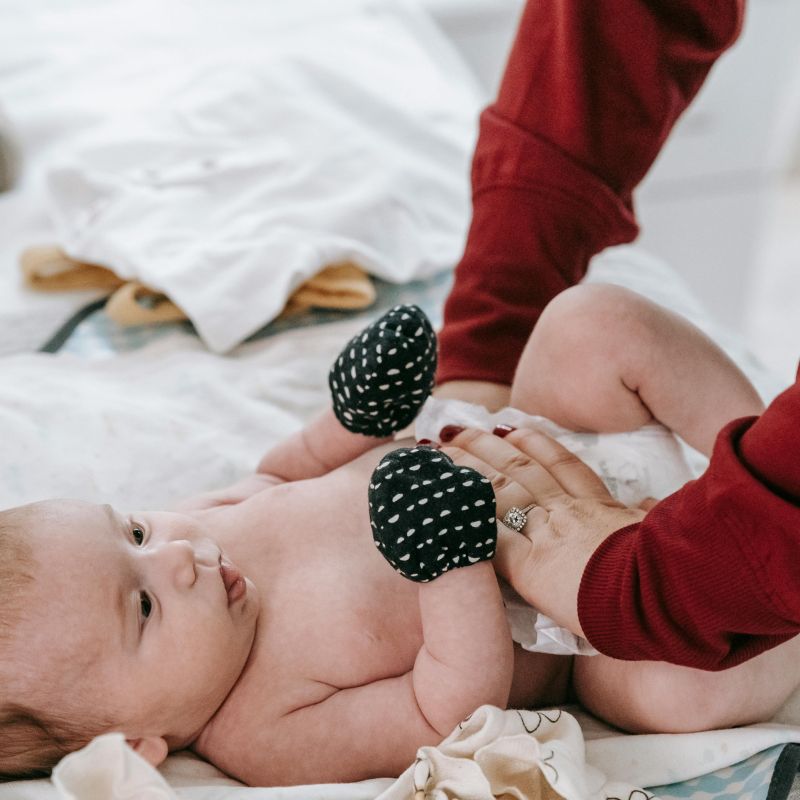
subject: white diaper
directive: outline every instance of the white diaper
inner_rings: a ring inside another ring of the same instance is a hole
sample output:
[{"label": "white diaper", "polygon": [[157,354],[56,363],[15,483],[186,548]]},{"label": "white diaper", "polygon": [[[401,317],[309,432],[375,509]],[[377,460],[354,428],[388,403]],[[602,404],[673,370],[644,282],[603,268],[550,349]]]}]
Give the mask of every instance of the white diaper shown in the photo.
[{"label": "white diaper", "polygon": [[[483,407],[456,400],[440,400],[432,397],[427,400],[415,422],[415,436],[436,441],[443,425],[454,424],[490,431],[500,422],[517,428],[535,427],[550,435],[575,454],[598,474],[613,496],[625,505],[635,505],[649,497],[660,499],[671,493],[696,476],[690,468],[678,440],[668,429],[655,422],[633,431],[621,433],[577,433],[566,429],[543,417],[529,415],[511,407],[491,414]],[[500,582],[513,639],[526,650],[562,654],[594,655],[598,653],[586,640],[571,633],[526,603],[509,587]]]}]

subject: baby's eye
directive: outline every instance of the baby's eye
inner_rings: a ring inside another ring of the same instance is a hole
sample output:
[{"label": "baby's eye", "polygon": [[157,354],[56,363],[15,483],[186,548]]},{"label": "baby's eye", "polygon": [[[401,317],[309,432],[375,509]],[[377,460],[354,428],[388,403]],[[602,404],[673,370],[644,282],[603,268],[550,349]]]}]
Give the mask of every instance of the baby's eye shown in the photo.
[{"label": "baby's eye", "polygon": [[133,525],[131,531],[132,537],[135,543],[140,546],[142,545],[145,537],[145,533],[142,527],[138,525]]},{"label": "baby's eye", "polygon": [[149,596],[146,592],[142,591],[140,594],[140,604],[142,616],[145,618],[149,617],[152,610],[152,603]]}]

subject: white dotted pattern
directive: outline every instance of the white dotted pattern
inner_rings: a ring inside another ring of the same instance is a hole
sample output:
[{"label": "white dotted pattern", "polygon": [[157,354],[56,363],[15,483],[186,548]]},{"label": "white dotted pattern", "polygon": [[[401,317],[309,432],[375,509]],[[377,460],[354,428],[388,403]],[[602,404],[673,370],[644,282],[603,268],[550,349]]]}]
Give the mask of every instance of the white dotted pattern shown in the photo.
[{"label": "white dotted pattern", "polygon": [[431,324],[422,310],[412,305],[397,305],[350,341],[342,351],[330,371],[329,380],[334,412],[343,426],[352,432],[381,437],[389,435],[411,423],[433,388],[436,365],[436,337]]},{"label": "white dotted pattern", "polygon": [[490,481],[471,468],[458,466],[446,455],[437,450],[421,446],[395,450],[385,456],[373,473],[369,488],[369,509],[375,544],[392,566],[407,578],[420,582],[427,582],[454,568],[467,566],[493,557],[496,545],[495,497]]}]

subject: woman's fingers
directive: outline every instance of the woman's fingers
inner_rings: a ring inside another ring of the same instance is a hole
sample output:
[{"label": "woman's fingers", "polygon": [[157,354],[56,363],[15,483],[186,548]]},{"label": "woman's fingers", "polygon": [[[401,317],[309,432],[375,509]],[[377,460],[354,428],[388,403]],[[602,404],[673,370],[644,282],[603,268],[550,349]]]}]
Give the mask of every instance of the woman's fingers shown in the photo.
[{"label": "woman's fingers", "polygon": [[553,438],[538,430],[521,428],[510,432],[504,439],[515,446],[546,468],[571,497],[616,502],[598,475],[574,454]]},{"label": "woman's fingers", "polygon": [[443,450],[456,464],[474,469],[479,472],[491,482],[496,499],[498,517],[502,519],[504,514],[513,506],[523,508],[532,502],[529,490],[518,483],[505,474],[470,453],[458,448],[444,447]]},{"label": "woman's fingers", "polygon": [[503,481],[515,483],[524,488],[527,499],[524,505],[532,503],[543,506],[562,501],[566,494],[563,488],[549,472],[533,458],[500,438],[475,429],[466,429],[453,440],[451,445],[442,449],[454,460],[461,460],[456,448],[476,457],[504,477],[497,479],[502,487]]},{"label": "woman's fingers", "polygon": [[600,500],[606,503],[616,504],[597,475],[575,456],[550,437],[538,431],[523,429],[513,431],[504,438],[475,429],[466,429],[452,439],[445,451],[457,460],[462,458],[455,448],[485,464],[507,479],[521,486],[528,494],[528,501],[546,507],[563,500],[567,497]]}]

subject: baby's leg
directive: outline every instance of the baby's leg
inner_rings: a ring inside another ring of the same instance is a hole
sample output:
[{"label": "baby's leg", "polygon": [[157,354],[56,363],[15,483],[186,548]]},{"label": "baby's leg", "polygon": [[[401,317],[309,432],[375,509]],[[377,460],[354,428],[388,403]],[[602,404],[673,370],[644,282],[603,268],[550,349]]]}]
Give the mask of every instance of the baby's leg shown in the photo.
[{"label": "baby's leg", "polygon": [[699,451],[709,454],[719,429],[733,418],[760,414],[764,407],[756,391],[738,367],[709,338],[688,321],[629,290],[611,285],[581,285],[562,292],[545,309],[522,355],[512,387],[511,404],[525,412],[543,415],[570,429],[609,432],[635,429],[654,419],[666,425]]},{"label": "baby's leg", "polygon": [[636,733],[663,732],[688,732],[730,727],[766,721],[774,715],[800,683],[800,636],[737,666],[721,672],[710,672],[659,662],[636,662],[620,661],[603,656],[576,657],[573,674],[573,687],[579,701],[595,715],[625,730]]}]

